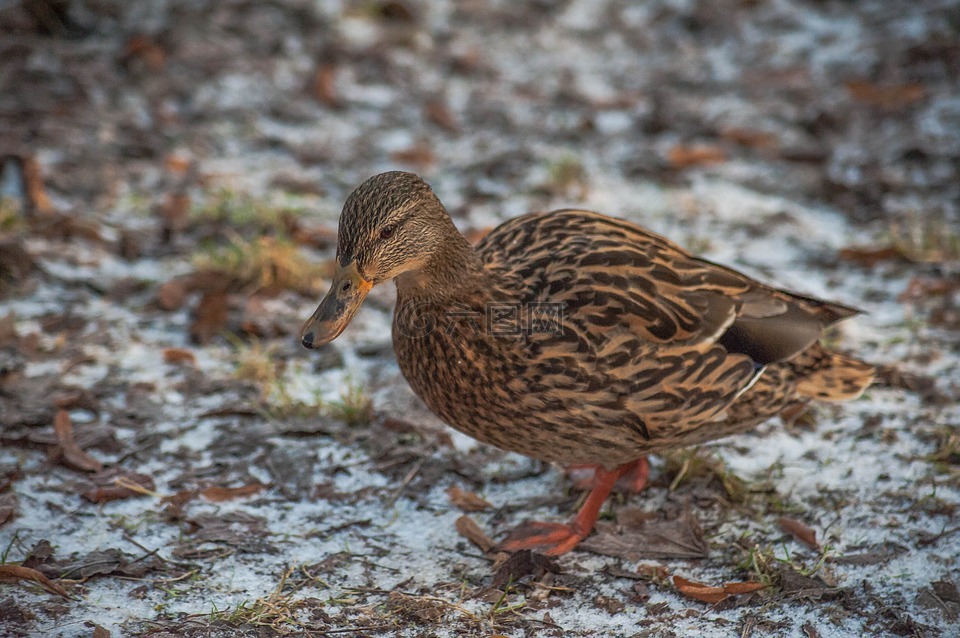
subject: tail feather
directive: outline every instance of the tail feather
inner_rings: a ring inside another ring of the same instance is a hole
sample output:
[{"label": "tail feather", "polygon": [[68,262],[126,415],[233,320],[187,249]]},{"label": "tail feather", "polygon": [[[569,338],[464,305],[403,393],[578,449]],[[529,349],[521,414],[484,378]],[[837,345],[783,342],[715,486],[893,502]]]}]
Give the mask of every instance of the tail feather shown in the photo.
[{"label": "tail feather", "polygon": [[825,401],[843,401],[856,399],[873,383],[877,372],[874,366],[842,354],[826,350],[819,344],[815,344],[788,363],[796,375],[796,392],[800,397]]}]

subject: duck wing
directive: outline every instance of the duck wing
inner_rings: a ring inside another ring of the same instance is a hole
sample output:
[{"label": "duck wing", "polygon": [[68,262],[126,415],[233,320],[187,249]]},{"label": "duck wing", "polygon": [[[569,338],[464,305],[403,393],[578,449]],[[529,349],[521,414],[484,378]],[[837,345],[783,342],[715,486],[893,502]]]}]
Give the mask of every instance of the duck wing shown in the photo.
[{"label": "duck wing", "polygon": [[537,366],[543,394],[589,406],[596,418],[623,418],[624,411],[637,417],[634,427],[647,438],[680,434],[678,428],[691,428],[713,419],[753,383],[767,364],[790,359],[816,342],[826,325],[856,313],[853,309],[770,288],[731,269],[695,257],[669,240],[622,220],[581,210],[563,210],[517,217],[494,230],[477,247],[487,266],[523,304],[550,304],[562,314],[556,330],[532,331],[527,337],[528,357]]}]

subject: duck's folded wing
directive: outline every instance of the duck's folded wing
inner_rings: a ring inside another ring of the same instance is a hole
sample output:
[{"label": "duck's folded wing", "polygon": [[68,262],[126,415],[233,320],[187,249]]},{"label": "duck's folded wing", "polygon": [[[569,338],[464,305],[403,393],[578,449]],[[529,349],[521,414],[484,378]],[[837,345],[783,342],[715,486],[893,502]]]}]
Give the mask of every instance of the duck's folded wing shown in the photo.
[{"label": "duck's folded wing", "polygon": [[647,431],[681,421],[689,425],[712,419],[751,385],[766,364],[792,358],[816,342],[825,326],[855,311],[772,289],[732,270],[696,258],[669,241],[626,222],[583,211],[564,211],[529,217],[514,230],[513,245],[523,244],[523,253],[505,254],[528,302],[549,303],[560,310],[559,330],[529,335],[532,351],[542,364],[544,375],[566,375],[566,379],[554,379],[556,387],[582,393],[580,400],[607,409],[626,409],[642,418]]}]

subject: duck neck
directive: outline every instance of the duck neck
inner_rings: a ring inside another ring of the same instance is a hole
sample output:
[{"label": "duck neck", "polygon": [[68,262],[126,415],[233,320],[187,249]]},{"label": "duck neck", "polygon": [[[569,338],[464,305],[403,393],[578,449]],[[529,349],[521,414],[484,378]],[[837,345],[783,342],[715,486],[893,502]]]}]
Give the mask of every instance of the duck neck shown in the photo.
[{"label": "duck neck", "polygon": [[463,290],[476,288],[478,282],[483,280],[486,273],[479,255],[448,218],[442,241],[438,242],[438,248],[424,265],[420,268],[400,274],[395,279],[400,301],[437,301],[454,294],[462,294]]}]

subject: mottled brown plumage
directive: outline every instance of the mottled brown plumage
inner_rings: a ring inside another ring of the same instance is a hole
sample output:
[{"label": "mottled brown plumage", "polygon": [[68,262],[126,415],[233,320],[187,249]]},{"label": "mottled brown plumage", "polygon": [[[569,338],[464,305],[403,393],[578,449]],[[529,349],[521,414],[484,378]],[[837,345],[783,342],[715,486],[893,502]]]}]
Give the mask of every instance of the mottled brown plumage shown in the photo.
[{"label": "mottled brown plumage", "polygon": [[[649,453],[711,440],[750,428],[786,408],[812,399],[841,400],[857,397],[872,381],[873,367],[823,348],[818,339],[825,328],[857,313],[851,308],[771,288],[730,269],[693,256],[672,242],[630,223],[587,211],[565,210],[521,216],[498,226],[473,249],[457,230],[431,189],[412,173],[391,172],[371,177],[347,199],[340,222],[338,258],[342,273],[301,335],[309,348],[339,335],[371,285],[394,277],[398,292],[392,339],[401,370],[415,392],[442,420],[480,441],[546,461],[596,465],[606,490],[632,463]],[[558,529],[528,531],[509,548],[532,547],[559,553],[572,547],[594,524],[584,512],[574,525],[575,540],[555,543]]]}]

